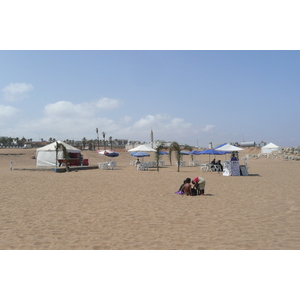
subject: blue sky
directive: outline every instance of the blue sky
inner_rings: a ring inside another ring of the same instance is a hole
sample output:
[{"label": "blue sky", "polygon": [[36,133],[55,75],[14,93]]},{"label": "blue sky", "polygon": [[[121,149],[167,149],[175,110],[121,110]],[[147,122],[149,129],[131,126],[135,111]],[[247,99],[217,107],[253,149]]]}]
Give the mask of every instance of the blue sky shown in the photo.
[{"label": "blue sky", "polygon": [[36,141],[40,138],[72,139],[80,140],[84,137],[91,139],[96,137],[95,128],[98,127],[100,132],[105,131],[108,136],[118,139],[149,141],[152,128],[155,140],[177,141],[191,145],[208,146],[209,142],[217,143],[251,141],[261,141],[272,142],[281,146],[300,146],[299,126],[300,96],[300,51],[107,51],[98,51],[0,51],[1,70],[0,75],[0,135],[32,138]]}]

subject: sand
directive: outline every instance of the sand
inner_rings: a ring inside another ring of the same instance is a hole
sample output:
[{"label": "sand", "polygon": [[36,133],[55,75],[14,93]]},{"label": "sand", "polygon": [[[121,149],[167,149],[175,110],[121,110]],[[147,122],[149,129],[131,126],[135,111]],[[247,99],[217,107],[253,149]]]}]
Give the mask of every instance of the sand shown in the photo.
[{"label": "sand", "polygon": [[[80,250],[89,249],[168,249],[196,250],[205,249],[300,249],[300,196],[299,174],[300,162],[264,158],[248,160],[250,176],[223,176],[217,173],[199,171],[200,167],[182,167],[178,173],[175,163],[171,166],[167,155],[163,156],[166,165],[157,172],[155,168],[144,171],[138,171],[129,163],[133,159],[127,151],[114,158],[118,167],[114,170],[89,169],[60,173],[49,171],[19,170],[26,168],[35,170],[35,149],[0,149],[0,180],[1,184],[0,219],[0,249],[76,249]],[[202,176],[206,179],[205,196],[188,197],[174,194],[186,176],[192,178]],[[109,159],[99,155],[92,151],[83,151],[84,157],[89,159],[90,166]],[[196,160],[207,161],[209,156],[193,156]],[[145,161],[155,160],[152,153]],[[191,156],[184,156],[184,160],[189,161]],[[13,161],[13,170],[10,170],[10,161]]]}]

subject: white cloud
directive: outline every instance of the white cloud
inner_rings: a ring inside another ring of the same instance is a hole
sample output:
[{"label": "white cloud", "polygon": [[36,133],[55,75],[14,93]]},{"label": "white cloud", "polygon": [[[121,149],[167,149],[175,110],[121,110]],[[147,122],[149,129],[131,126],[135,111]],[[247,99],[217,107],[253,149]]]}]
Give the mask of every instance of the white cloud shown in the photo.
[{"label": "white cloud", "polygon": [[136,122],[134,123],[132,127],[137,129],[148,128],[146,129],[153,128],[160,128],[161,126],[165,126],[165,123],[166,121],[171,119],[172,118],[168,115],[164,114],[156,114],[155,116],[151,115],[147,115]]},{"label": "white cloud", "polygon": [[96,107],[99,109],[104,110],[108,110],[116,108],[120,106],[120,101],[115,99],[105,98],[103,98],[96,101]]},{"label": "white cloud", "polygon": [[190,129],[191,127],[191,123],[185,123],[184,119],[178,118],[173,118],[169,123],[168,125],[167,123],[167,129],[171,130],[178,129],[176,130],[181,130]]},{"label": "white cloud", "polygon": [[5,106],[0,104],[0,117],[3,118],[9,118],[15,116],[19,111],[19,110],[11,106]]},{"label": "white cloud", "polygon": [[120,123],[123,124],[129,124],[131,122],[132,118],[129,116],[122,116],[124,117],[120,118]]},{"label": "white cloud", "polygon": [[149,140],[150,134],[150,130],[152,129],[154,133],[154,139],[161,139],[170,141],[175,140],[182,139],[182,137],[189,136],[192,130],[192,124],[184,121],[184,119],[178,118],[173,118],[172,116],[165,114],[158,114],[154,115],[147,115],[134,123],[131,127],[123,128],[121,133],[124,135],[126,134],[128,138],[136,140]]},{"label": "white cloud", "polygon": [[24,83],[12,83],[2,89],[3,94],[4,92],[4,97],[6,101],[16,101],[21,100],[29,96],[26,94],[34,89],[33,85]]},{"label": "white cloud", "polygon": [[215,127],[215,125],[207,125],[201,130],[204,132],[213,132],[213,131]]},{"label": "white cloud", "polygon": [[94,107],[92,105],[84,104],[73,104],[72,102],[66,101],[57,101],[59,102],[49,104],[45,106],[44,112],[46,116],[52,116],[68,118],[89,117],[94,115],[95,113]]}]

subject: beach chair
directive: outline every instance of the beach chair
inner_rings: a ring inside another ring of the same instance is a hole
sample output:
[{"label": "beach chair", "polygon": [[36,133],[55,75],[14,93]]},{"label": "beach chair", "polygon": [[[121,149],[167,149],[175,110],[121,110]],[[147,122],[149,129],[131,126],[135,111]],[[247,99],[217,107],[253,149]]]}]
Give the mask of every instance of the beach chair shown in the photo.
[{"label": "beach chair", "polygon": [[114,161],[110,161],[108,164],[108,169],[109,167],[113,170],[116,166],[116,162]]}]

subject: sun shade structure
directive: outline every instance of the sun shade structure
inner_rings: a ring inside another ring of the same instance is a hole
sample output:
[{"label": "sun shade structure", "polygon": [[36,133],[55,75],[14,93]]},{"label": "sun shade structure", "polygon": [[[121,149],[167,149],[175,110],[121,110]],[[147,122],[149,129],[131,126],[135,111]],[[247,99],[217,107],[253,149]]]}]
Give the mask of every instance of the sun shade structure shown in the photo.
[{"label": "sun shade structure", "polygon": [[115,157],[119,156],[119,153],[115,152],[116,151],[106,150],[103,150],[96,152],[101,155],[104,155],[110,157]]},{"label": "sun shade structure", "polygon": [[194,151],[190,151],[189,154],[198,155],[202,154],[201,153],[201,151],[193,150]]},{"label": "sun shade structure", "polygon": [[159,154],[162,155],[168,155],[169,153],[165,151],[159,151]]},{"label": "sun shade structure", "polygon": [[200,154],[204,154],[213,155],[224,155],[225,153],[225,151],[220,151],[213,149],[208,149],[206,150],[200,151],[199,155]]},{"label": "sun shade structure", "polygon": [[238,151],[243,151],[244,149],[228,144],[224,144],[226,145],[216,147],[215,150],[220,151],[225,151],[229,152]]},{"label": "sun shade structure", "polygon": [[186,151],[182,150],[179,152],[183,155],[189,155],[190,153]]},{"label": "sun shade structure", "polygon": [[145,152],[134,152],[130,153],[132,156],[137,157],[143,157],[150,156],[150,154]]},{"label": "sun shade structure", "polygon": [[[78,149],[66,143],[61,141],[57,141],[40,148],[39,147],[36,151],[36,166],[39,167],[55,167],[57,162],[56,159],[56,147],[57,143],[60,144],[64,145],[68,153],[81,153],[81,150]],[[62,159],[64,158],[62,149],[59,149],[57,156],[58,159]]]},{"label": "sun shade structure", "polygon": [[270,143],[266,145],[261,148],[261,153],[270,153],[274,151],[278,151],[280,148],[280,147],[272,143]]},{"label": "sun shade structure", "polygon": [[156,152],[156,150],[150,147],[144,145],[140,145],[136,147],[128,150],[128,152]]}]

